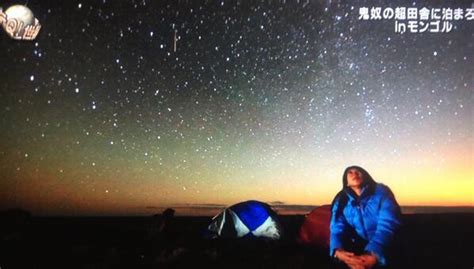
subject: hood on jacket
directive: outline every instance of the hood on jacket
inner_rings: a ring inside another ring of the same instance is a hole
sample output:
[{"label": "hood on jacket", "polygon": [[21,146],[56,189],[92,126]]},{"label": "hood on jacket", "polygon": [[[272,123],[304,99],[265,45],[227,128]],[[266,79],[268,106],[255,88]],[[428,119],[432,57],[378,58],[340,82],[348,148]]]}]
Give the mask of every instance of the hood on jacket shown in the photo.
[{"label": "hood on jacket", "polygon": [[336,201],[340,200],[341,206],[339,211],[338,209],[338,216],[342,212],[342,208],[344,207],[347,202],[349,197],[355,200],[357,196],[351,188],[347,186],[347,175],[349,170],[354,168],[360,171],[364,180],[363,187],[364,191],[363,192],[364,195],[368,195],[374,191],[377,184],[370,174],[363,168],[359,166],[354,165],[347,167],[344,171],[342,179],[342,188],[335,197],[331,203],[331,207],[333,207]]},{"label": "hood on jacket", "polygon": [[360,171],[362,175],[364,181],[363,185],[371,187],[376,185],[376,183],[375,181],[368,172],[364,169],[362,167],[353,165],[346,168],[343,174],[343,179],[342,177],[343,183],[343,189],[347,187],[347,174],[350,169],[356,169]]}]

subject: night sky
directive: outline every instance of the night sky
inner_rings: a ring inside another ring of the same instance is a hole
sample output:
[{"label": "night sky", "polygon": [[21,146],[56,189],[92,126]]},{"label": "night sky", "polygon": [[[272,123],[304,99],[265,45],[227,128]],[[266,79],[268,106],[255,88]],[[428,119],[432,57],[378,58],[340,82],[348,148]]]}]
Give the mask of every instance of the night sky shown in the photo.
[{"label": "night sky", "polygon": [[[474,99],[474,22],[465,20],[454,21],[450,33],[394,33],[394,20],[359,21],[359,6],[328,1],[102,1],[29,1],[28,5],[43,26],[35,41],[14,41],[0,30],[0,208],[20,207],[38,214],[90,215],[113,214],[150,214],[157,207],[185,205],[230,204],[249,199],[290,204],[328,204],[341,187],[343,169],[353,163],[366,168],[376,180],[389,185],[402,205],[474,205]],[[471,2],[452,3],[377,1],[365,6],[396,7],[471,7]],[[7,1],[1,4],[4,10],[15,2]]]}]

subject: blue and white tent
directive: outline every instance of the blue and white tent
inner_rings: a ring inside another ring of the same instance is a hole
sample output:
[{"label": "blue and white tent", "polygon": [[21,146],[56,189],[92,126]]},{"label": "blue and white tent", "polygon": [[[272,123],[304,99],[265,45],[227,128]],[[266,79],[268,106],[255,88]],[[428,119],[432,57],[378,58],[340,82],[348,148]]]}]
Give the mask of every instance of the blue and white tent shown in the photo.
[{"label": "blue and white tent", "polygon": [[281,226],[276,218],[276,214],[269,205],[258,201],[254,201],[250,201],[242,202],[229,207],[213,218],[207,229],[212,238],[224,237],[231,238],[254,237],[263,237],[273,239],[279,239],[282,233]]}]

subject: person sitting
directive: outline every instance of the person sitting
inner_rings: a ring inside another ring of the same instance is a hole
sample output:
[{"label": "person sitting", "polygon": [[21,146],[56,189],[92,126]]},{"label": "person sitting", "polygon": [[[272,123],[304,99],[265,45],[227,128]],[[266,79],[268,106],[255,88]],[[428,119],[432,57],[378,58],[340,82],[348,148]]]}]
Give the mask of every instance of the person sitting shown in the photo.
[{"label": "person sitting", "polygon": [[388,263],[387,256],[395,235],[401,224],[401,213],[400,208],[391,190],[386,186],[375,181],[366,170],[358,166],[351,166],[346,168],[343,174],[343,188],[335,197],[332,203],[332,212],[330,226],[330,255],[341,262],[342,267],[354,269],[365,268],[385,267]]}]

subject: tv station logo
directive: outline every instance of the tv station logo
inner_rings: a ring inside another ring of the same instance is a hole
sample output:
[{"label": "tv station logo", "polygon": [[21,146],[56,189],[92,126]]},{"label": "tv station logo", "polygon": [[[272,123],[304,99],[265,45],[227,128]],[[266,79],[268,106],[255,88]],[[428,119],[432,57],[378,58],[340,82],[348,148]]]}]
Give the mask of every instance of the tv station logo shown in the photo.
[{"label": "tv station logo", "polygon": [[38,34],[41,28],[39,21],[35,18],[32,11],[27,7],[23,5],[15,5],[11,6],[4,12],[0,6],[0,24],[8,35],[12,38],[18,40],[34,40]]}]

